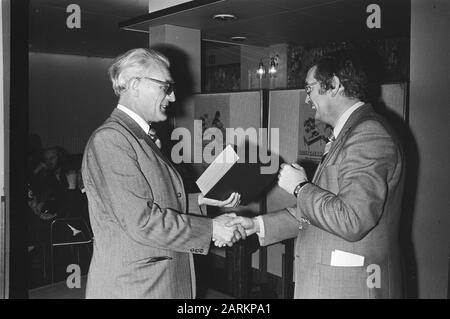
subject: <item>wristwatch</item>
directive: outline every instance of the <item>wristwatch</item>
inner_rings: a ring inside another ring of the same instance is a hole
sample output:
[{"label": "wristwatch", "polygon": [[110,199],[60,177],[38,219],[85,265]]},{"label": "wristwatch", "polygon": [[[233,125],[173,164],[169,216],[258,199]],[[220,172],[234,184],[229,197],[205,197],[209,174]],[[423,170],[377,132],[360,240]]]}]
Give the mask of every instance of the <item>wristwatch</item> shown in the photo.
[{"label": "wristwatch", "polygon": [[305,185],[311,182],[307,181],[304,181],[304,182],[299,183],[295,188],[293,193],[296,198],[298,197],[299,190]]}]

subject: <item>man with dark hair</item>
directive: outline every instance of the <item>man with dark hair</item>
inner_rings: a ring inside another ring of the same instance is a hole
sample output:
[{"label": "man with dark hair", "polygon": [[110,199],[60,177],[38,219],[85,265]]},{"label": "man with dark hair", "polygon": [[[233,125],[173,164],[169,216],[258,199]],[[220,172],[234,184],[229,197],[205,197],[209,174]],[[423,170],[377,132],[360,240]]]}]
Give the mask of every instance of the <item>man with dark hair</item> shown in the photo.
[{"label": "man with dark hair", "polygon": [[309,70],[306,79],[306,100],[316,112],[315,119],[333,126],[333,135],[326,147],[322,161],[316,171],[312,181],[308,181],[304,168],[297,164],[281,164],[278,185],[297,199],[296,207],[250,219],[239,217],[230,222],[229,226],[239,223],[245,227],[248,235],[254,233],[258,234],[261,245],[268,245],[285,239],[297,237],[295,252],[295,298],[398,298],[402,296],[400,260],[398,242],[398,230],[404,179],[404,156],[399,140],[387,123],[364,100],[367,95],[367,77],[360,67],[358,61],[344,56],[321,59]]},{"label": "man with dark hair", "polygon": [[361,62],[357,56],[351,56],[350,54],[342,53],[338,54],[334,57],[324,57],[317,62],[315,72],[315,79],[321,83],[320,93],[323,94],[327,91],[333,88],[334,82],[334,74],[339,78],[340,82],[344,88],[342,94],[347,97],[357,99],[361,101],[365,101],[368,94],[368,80],[366,74],[363,70]]}]

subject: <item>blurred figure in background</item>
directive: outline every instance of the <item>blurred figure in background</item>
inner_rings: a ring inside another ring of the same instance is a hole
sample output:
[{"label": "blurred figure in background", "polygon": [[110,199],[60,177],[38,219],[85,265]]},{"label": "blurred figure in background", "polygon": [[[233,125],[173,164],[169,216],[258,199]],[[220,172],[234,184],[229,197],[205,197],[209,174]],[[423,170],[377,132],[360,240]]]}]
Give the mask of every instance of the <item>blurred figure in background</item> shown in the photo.
[{"label": "blurred figure in background", "polygon": [[[31,187],[36,197],[37,207],[41,206],[47,213],[47,220],[50,216],[67,217],[71,212],[73,202],[72,198],[77,190],[77,178],[76,171],[67,167],[67,153],[62,147],[52,147],[46,149],[43,153],[44,160],[34,169],[31,181]],[[41,211],[39,213],[45,213]]]},{"label": "blurred figure in background", "polygon": [[68,160],[68,154],[62,147],[51,147],[43,150],[43,160],[35,166],[29,178],[28,201],[28,205],[32,214],[29,219],[29,237],[31,241],[47,242],[49,240],[50,224],[55,218],[61,218],[82,217],[88,223],[88,217],[86,200],[85,195],[81,193],[80,182],[81,184],[81,173],[77,172],[76,167],[81,165],[81,163],[76,164]]}]

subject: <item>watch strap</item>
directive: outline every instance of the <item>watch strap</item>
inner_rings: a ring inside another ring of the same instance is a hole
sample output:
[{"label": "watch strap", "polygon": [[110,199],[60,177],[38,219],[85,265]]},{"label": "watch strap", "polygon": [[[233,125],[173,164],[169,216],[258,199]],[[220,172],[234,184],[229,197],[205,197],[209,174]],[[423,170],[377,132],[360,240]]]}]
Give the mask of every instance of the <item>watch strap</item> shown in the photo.
[{"label": "watch strap", "polygon": [[293,193],[296,198],[298,197],[298,194],[301,188],[305,185],[311,182],[307,181],[304,181],[304,182],[299,183],[295,188]]}]

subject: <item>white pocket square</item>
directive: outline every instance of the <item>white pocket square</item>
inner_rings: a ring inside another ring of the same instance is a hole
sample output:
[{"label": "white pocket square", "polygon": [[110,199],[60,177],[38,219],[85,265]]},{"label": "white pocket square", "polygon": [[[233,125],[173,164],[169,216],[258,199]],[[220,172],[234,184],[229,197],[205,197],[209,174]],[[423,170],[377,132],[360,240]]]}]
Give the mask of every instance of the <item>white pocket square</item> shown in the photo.
[{"label": "white pocket square", "polygon": [[334,250],[331,254],[331,266],[346,267],[360,267],[364,265],[364,256],[359,255],[346,252],[339,250]]}]

